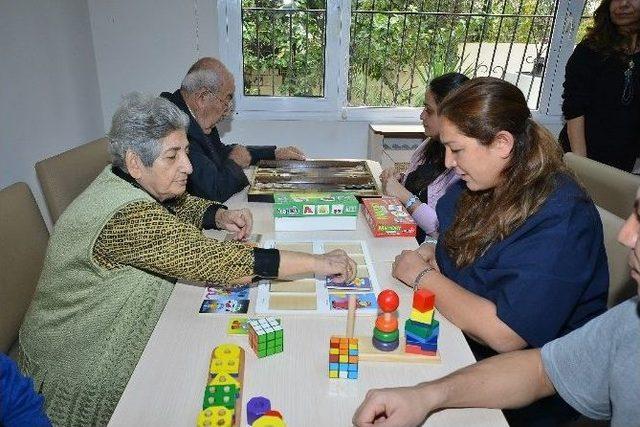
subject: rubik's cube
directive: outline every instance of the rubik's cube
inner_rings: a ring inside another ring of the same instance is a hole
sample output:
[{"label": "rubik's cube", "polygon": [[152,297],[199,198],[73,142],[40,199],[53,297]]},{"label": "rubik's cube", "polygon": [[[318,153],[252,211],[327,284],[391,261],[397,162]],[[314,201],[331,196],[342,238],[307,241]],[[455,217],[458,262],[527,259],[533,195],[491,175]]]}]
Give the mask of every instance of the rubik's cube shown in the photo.
[{"label": "rubik's cube", "polygon": [[358,363],[359,357],[358,342],[358,338],[352,338],[333,336],[330,338],[329,361],[329,378],[339,378],[358,379]]},{"label": "rubik's cube", "polygon": [[437,346],[439,331],[439,322],[434,319],[434,315],[435,295],[425,289],[420,289],[414,293],[411,313],[410,318],[405,321],[405,328],[406,344],[405,351],[408,353],[414,353],[434,356],[437,352]]},{"label": "rubik's cube", "polygon": [[248,321],[249,344],[259,358],[283,352],[283,329],[278,319],[271,317],[266,318],[254,319]]}]

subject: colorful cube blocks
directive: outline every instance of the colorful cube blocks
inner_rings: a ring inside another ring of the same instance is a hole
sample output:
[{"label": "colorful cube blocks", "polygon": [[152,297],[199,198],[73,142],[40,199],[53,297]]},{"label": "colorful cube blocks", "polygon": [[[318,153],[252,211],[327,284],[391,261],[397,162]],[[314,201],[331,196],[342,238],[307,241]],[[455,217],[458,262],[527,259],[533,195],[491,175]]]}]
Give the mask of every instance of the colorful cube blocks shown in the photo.
[{"label": "colorful cube blocks", "polygon": [[359,358],[358,339],[354,338],[341,337],[333,335],[330,339],[329,360],[329,378],[337,378],[358,379],[358,364]]},{"label": "colorful cube blocks", "polygon": [[431,292],[425,289],[419,289],[414,293],[410,318],[405,321],[406,352],[433,356],[437,354],[437,344],[439,333],[439,322],[434,319],[435,305],[435,295]]},{"label": "colorful cube blocks", "polygon": [[248,321],[249,342],[251,347],[259,358],[283,352],[284,344],[283,329],[278,319],[271,317],[254,319]]}]

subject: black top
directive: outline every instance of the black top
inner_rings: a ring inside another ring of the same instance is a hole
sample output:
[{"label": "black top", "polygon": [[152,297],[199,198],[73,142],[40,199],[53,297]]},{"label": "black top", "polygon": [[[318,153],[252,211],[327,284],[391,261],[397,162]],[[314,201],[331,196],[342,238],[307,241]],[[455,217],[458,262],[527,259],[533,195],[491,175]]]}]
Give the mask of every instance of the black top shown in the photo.
[{"label": "black top", "polygon": [[[640,151],[640,52],[623,60],[613,56],[607,57],[588,46],[585,42],[580,42],[566,65],[562,110],[566,121],[580,116],[585,116],[585,132],[587,156],[592,159],[626,171],[631,171]],[[622,101],[625,84],[625,72],[629,67],[630,59],[634,62],[630,83],[633,95],[626,106]],[[565,151],[570,151],[566,125],[559,136]]]},{"label": "black top", "polygon": [[[221,142],[217,128],[213,128],[210,134],[205,134],[200,126],[190,112],[179,90],[173,93],[163,92],[160,96],[169,100],[189,116],[190,122],[187,134],[190,145],[189,157],[194,171],[188,177],[187,190],[190,194],[206,199],[223,202],[249,184],[248,180],[241,167],[228,156],[235,145],[226,145]],[[252,158],[251,164],[255,164],[261,159],[275,159],[275,146],[247,146]]]}]

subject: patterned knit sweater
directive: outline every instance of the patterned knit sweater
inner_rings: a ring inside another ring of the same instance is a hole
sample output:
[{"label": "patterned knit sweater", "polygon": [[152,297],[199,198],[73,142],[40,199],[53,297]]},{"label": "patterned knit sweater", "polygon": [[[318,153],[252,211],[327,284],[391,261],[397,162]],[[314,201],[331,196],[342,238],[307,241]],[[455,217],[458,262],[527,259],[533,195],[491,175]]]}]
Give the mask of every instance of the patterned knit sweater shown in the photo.
[{"label": "patterned knit sweater", "polygon": [[235,242],[223,242],[205,238],[200,229],[204,213],[212,203],[190,196],[178,198],[170,210],[153,199],[149,194],[117,176],[107,167],[96,179],[67,209],[56,224],[50,240],[40,280],[33,300],[20,331],[20,361],[22,369],[34,378],[36,387],[45,397],[47,413],[55,425],[81,426],[106,425],[136,365],[173,289],[173,282],[166,278],[181,278],[197,281],[227,282],[231,278],[254,275],[254,252],[250,246]]}]

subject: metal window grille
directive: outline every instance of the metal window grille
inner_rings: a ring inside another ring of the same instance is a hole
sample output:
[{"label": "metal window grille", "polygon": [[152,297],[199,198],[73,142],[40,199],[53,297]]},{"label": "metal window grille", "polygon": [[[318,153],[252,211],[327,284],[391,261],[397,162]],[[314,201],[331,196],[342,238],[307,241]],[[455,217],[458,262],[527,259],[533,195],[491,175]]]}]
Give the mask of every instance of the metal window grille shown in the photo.
[{"label": "metal window grille", "polygon": [[352,0],[349,84],[347,96],[350,106],[422,106],[426,86],[432,78],[454,70],[470,76],[493,76],[508,80],[520,87],[527,98],[531,108],[537,108],[556,9],[555,1],[550,0]]},{"label": "metal window grille", "polygon": [[244,95],[251,96],[324,97],[325,55],[326,0],[257,0],[249,1],[243,0],[241,12],[242,20],[243,74]]},{"label": "metal window grille", "polygon": [[[493,76],[506,79],[521,88],[532,108],[537,108],[556,11],[556,2],[552,0],[351,0],[351,11],[347,103],[351,106],[422,106],[425,87],[432,78],[447,72],[458,71],[471,76]],[[327,0],[241,0],[244,92],[245,96],[288,97],[323,97],[325,84],[325,62]]]}]

